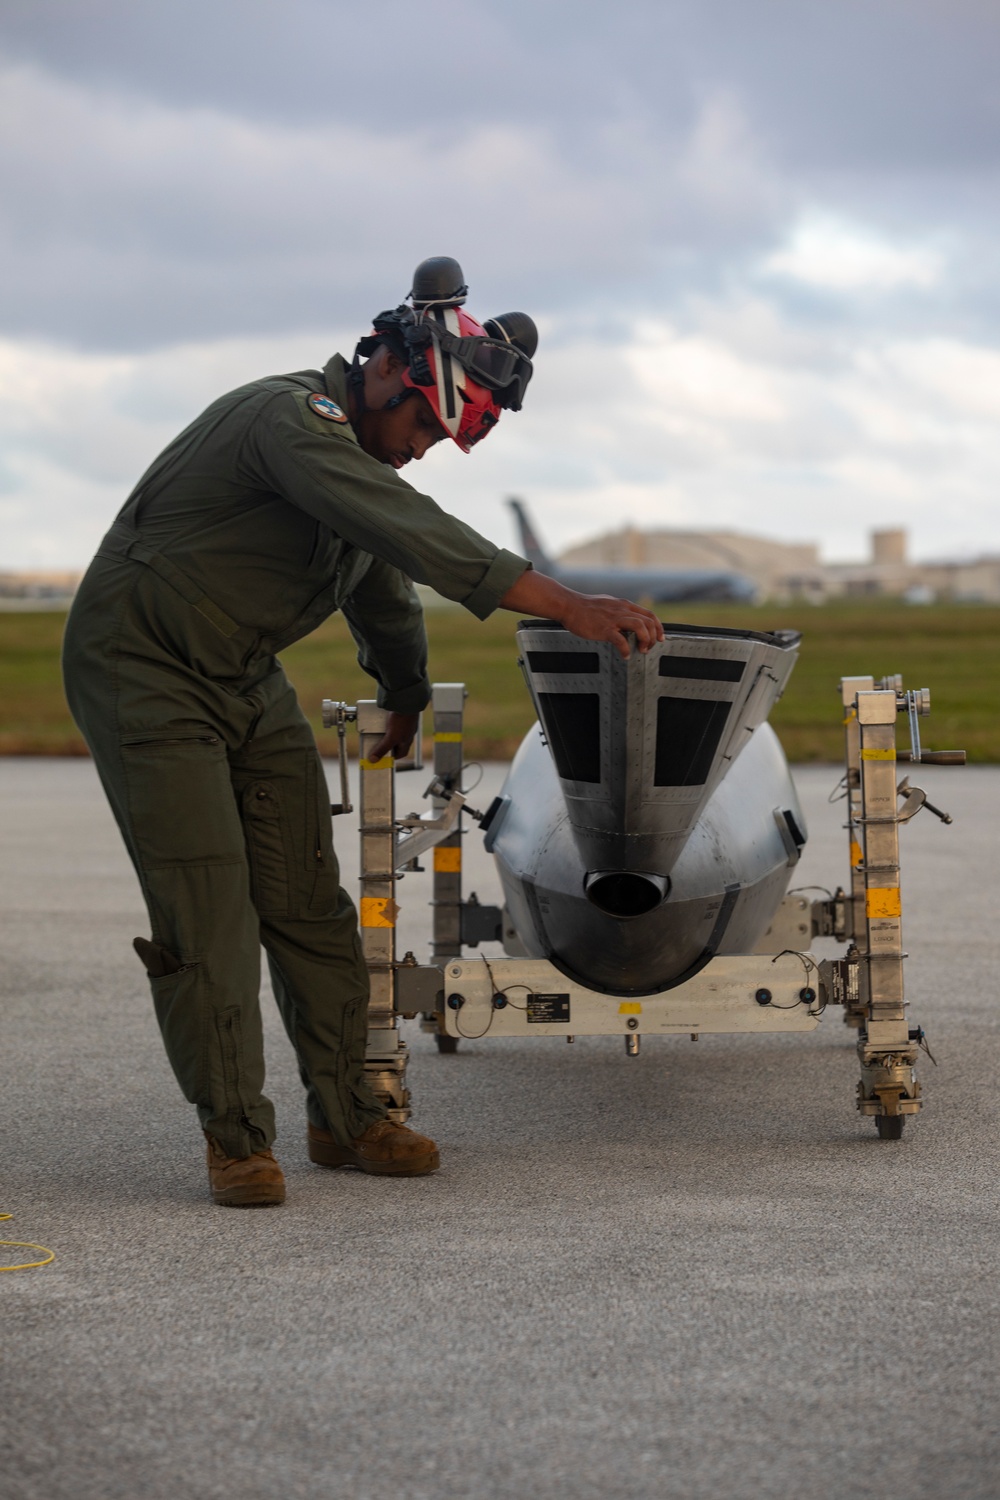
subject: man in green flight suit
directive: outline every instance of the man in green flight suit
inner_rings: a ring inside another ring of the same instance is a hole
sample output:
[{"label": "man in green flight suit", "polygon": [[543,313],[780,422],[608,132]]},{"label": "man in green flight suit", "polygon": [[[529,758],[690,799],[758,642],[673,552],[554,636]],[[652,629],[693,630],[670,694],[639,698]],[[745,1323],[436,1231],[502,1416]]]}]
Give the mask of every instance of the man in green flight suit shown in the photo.
[{"label": "man in green flight suit", "polygon": [[526,314],[509,314],[481,326],[465,312],[461,269],[445,256],[418,267],[411,303],[380,315],[350,365],[335,355],[323,370],[265,378],[221,397],[179,435],[143,476],[105,538],[77,594],[65,631],[64,674],[69,705],[86,739],[143,888],[153,937],[137,939],[170,1063],[205,1132],[213,1201],[230,1207],[282,1203],[285,1183],[272,1151],[275,1112],[266,1096],[259,996],[261,944],[307,1092],[308,1148],[314,1163],[394,1175],[427,1174],[439,1165],[435,1143],[390,1120],[363,1078],[368,986],[353,903],[339,885],[325,780],[312,733],[276,655],[341,608],[388,716],[377,756],[406,754],[429,694],[423,618],[411,579],[431,585],[482,620],[498,607],[554,619],[588,639],[613,641],[626,656],[631,634],[643,651],[663,633],[653,614],[624,600],[575,594],[477,534],[393,473],[448,434],[467,452],[496,424],[502,409],[520,409],[538,336]]}]

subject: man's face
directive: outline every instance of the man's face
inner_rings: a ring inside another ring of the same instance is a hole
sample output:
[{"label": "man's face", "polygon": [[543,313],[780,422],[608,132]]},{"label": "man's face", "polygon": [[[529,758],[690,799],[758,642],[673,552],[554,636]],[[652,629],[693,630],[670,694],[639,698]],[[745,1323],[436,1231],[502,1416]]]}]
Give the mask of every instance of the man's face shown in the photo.
[{"label": "man's face", "polygon": [[420,460],[431,447],[446,435],[423,393],[412,390],[406,399],[391,409],[366,410],[355,425],[360,445],[370,455],[398,470],[413,459]]}]

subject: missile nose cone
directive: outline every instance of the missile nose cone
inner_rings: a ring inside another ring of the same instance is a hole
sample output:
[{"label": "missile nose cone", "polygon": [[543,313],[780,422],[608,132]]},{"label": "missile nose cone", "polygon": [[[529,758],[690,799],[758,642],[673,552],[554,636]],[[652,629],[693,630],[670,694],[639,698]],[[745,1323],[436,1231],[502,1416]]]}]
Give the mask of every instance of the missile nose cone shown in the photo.
[{"label": "missile nose cone", "polygon": [[655,909],[666,897],[670,889],[670,878],[666,876],[642,872],[614,871],[594,871],[587,874],[584,881],[584,890],[588,900],[596,907],[607,915],[622,919],[632,918],[644,915]]}]

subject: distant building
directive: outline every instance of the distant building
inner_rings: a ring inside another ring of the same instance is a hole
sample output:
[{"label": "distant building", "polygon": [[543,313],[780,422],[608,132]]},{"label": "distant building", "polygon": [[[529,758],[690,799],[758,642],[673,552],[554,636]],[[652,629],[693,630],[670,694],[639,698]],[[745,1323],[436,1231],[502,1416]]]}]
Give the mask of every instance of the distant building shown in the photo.
[{"label": "distant building", "polygon": [[902,597],[915,604],[943,600],[1000,603],[1000,555],[986,555],[972,559],[916,563],[908,561],[908,537],[904,527],[872,531],[870,561],[857,563],[822,563],[816,544],[784,542],[728,531],[641,530],[628,525],[566,550],[558,560],[568,565],[658,566],[695,569],[725,566],[750,578],[756,584],[760,598],[779,602],[798,598],[817,602],[840,597]]},{"label": "distant building", "polygon": [[875,530],[871,534],[872,561],[878,565],[906,565],[907,533],[903,527],[885,530]]},{"label": "distant building", "polygon": [[685,569],[727,569],[751,578],[762,598],[777,599],[800,597],[822,599],[826,594],[825,573],[815,543],[786,543],[735,532],[723,531],[702,532],[666,530],[644,531],[628,526],[562,552],[558,561],[569,566],[643,566]]},{"label": "distant building", "polygon": [[940,561],[918,565],[913,571],[920,575],[917,585],[930,589],[936,597],[965,602],[1000,602],[1000,555],[985,555],[969,561]]},{"label": "distant building", "polygon": [[907,533],[903,528],[885,531],[874,531],[871,536],[872,548],[870,562],[854,564],[827,564],[828,596],[874,597],[879,596],[903,597],[914,603],[928,603],[938,599],[962,602],[1000,602],[1000,556],[983,555],[977,558],[920,562],[909,562],[907,552]]},{"label": "distant building", "polygon": [[82,576],[81,572],[68,570],[58,571],[0,571],[0,610],[38,610],[67,608],[74,595]]}]

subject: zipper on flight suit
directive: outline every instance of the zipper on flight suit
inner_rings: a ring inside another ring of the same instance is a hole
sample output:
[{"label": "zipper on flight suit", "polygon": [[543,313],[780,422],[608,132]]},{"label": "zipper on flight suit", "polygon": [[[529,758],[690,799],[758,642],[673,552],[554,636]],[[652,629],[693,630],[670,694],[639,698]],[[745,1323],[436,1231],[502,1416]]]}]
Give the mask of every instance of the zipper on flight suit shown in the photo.
[{"label": "zipper on flight suit", "polygon": [[150,736],[140,738],[126,737],[121,742],[124,747],[133,748],[139,748],[149,746],[175,744],[217,744],[221,743],[220,737],[213,735]]},{"label": "zipper on flight suit", "polygon": [[257,709],[251,721],[244,743],[248,745],[253,741],[256,731],[263,716],[264,708],[260,701],[251,695],[248,695],[247,702]]},{"label": "zipper on flight suit", "polygon": [[219,1033],[226,1109],[235,1113],[242,1127],[250,1133],[255,1128],[248,1116],[247,1102],[240,1090],[242,1054],[242,1029],[239,1009],[234,1007],[217,1016],[217,1025]]},{"label": "zipper on flight suit", "polygon": [[[312,832],[313,858],[311,865],[307,860],[307,867],[317,871],[325,868],[325,860],[322,847],[322,836],[318,806],[318,790],[316,778],[316,763],[310,754],[306,764],[305,793],[306,808],[315,810],[315,819],[311,822]],[[311,825],[307,818],[307,829]]]}]

